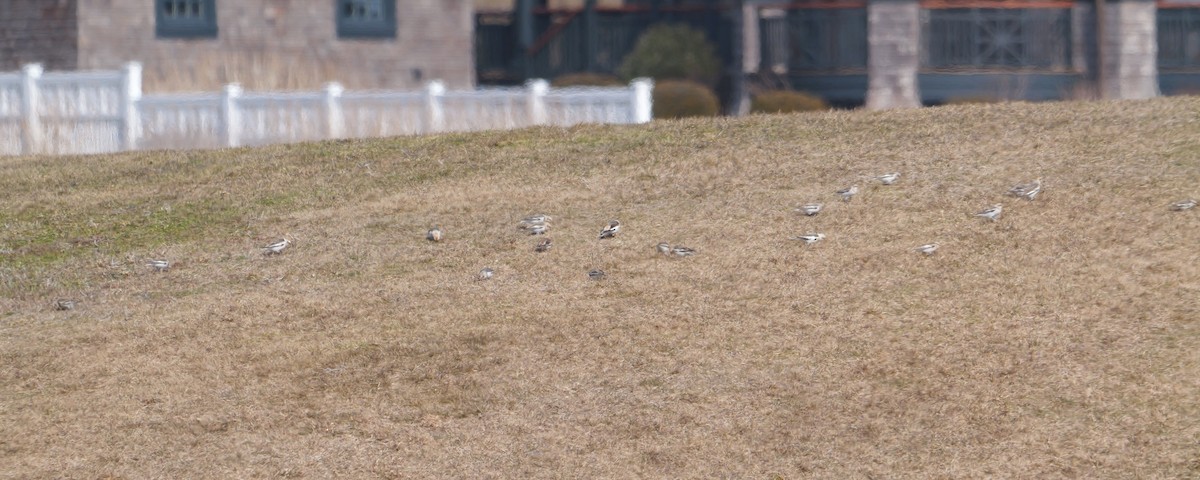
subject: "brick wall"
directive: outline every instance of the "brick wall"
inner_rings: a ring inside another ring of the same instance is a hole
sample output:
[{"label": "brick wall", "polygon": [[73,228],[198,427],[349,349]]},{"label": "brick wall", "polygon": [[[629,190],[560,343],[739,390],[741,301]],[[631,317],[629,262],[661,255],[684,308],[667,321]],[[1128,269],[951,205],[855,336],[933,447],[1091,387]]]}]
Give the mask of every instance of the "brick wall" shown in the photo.
[{"label": "brick wall", "polygon": [[71,70],[76,68],[76,0],[0,0],[0,71],[13,71],[28,63],[41,63],[47,70]]},{"label": "brick wall", "polygon": [[239,81],[246,89],[313,89],[328,81],[340,81],[349,89],[392,88],[415,88],[434,78],[444,79],[450,87],[472,87],[474,80],[473,36],[473,0],[397,0],[397,33],[395,39],[337,39],[333,0],[217,0],[218,37],[214,39],[158,39],[155,34],[155,15],[152,3],[145,0],[89,0],[79,5],[79,67],[111,69],[131,60],[143,62],[145,91],[214,90],[224,83]]}]

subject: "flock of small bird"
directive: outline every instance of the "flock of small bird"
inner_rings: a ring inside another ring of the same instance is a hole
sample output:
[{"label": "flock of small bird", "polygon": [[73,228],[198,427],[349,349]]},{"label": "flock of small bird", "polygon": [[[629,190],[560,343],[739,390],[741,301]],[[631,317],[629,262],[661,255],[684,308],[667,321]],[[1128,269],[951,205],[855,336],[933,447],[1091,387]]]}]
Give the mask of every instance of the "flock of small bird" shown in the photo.
[{"label": "flock of small bird", "polygon": [[[551,228],[552,217],[543,213],[523,218],[518,224],[519,229],[532,236],[545,235]],[[1018,184],[1007,190],[1009,195],[1032,201],[1043,191],[1042,178],[1030,182]],[[696,250],[682,245],[671,245],[663,241],[655,246],[659,254],[671,257],[689,257],[697,254]],[[264,255],[281,255],[292,243],[286,237],[261,248]],[[991,222],[997,221],[1003,212],[1003,205],[998,203],[974,214]],[[613,219],[599,233],[598,240],[615,238],[621,230],[621,221]],[[820,214],[825,206],[821,203],[808,203],[794,209],[798,212],[810,217]],[[1190,198],[1171,203],[1168,208],[1173,211],[1184,211],[1197,207],[1197,199]],[[809,233],[789,238],[811,245],[826,239],[825,233]],[[849,202],[860,192],[857,184],[835,191],[843,202]],[[426,232],[426,239],[435,243],[442,242],[446,235],[439,224]],[[898,171],[873,177],[885,186],[894,185],[902,175]],[[171,264],[168,260],[149,260],[147,266],[160,273],[170,270]],[[936,241],[914,248],[916,252],[929,256],[937,252],[940,246]],[[55,304],[56,310],[73,310],[76,306],[76,301],[68,299],[58,299]],[[534,251],[539,253],[549,251],[553,244],[552,239],[544,238],[535,245]],[[491,280],[495,275],[495,269],[486,266],[476,276],[477,281]],[[606,273],[598,268],[587,272],[588,277],[593,280],[606,278]]]}]

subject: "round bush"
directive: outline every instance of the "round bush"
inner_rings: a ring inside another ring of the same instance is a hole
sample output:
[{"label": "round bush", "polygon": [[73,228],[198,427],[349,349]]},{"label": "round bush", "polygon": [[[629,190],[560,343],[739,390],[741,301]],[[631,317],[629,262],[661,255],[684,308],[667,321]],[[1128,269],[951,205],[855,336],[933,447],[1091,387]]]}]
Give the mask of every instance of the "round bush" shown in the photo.
[{"label": "round bush", "polygon": [[751,113],[783,113],[828,110],[829,106],[822,98],[808,93],[783,90],[771,90],[754,95],[751,101]]},{"label": "round bush", "polygon": [[689,81],[671,80],[656,82],[653,92],[653,118],[675,118],[705,116],[716,116],[720,109],[718,99],[711,89],[701,84]]},{"label": "round bush", "polygon": [[689,80],[711,86],[719,74],[720,65],[714,48],[702,32],[685,25],[676,25],[662,24],[650,28],[641,35],[632,51],[625,57],[619,70],[622,77],[629,79],[640,77],[648,77],[658,80]]},{"label": "round bush", "polygon": [[623,86],[624,84],[621,79],[613,75],[600,73],[594,73],[583,72],[579,73],[572,73],[563,75],[556,78],[551,82],[552,86],[557,87],[598,86]]}]

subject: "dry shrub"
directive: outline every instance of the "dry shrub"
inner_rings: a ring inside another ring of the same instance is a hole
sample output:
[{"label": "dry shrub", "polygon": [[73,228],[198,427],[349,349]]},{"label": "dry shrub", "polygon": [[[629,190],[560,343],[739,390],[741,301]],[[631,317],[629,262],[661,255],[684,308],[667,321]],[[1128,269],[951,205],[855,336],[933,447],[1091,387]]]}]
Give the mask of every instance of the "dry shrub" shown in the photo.
[{"label": "dry shrub", "polygon": [[673,118],[715,116],[719,113],[719,102],[712,90],[698,83],[687,81],[670,80],[659,82],[656,86],[653,93],[653,117],[658,118]]},{"label": "dry shrub", "polygon": [[551,83],[553,87],[601,86],[599,87],[621,86],[625,85],[620,78],[610,74],[585,72],[580,72],[562,75],[554,79]]},{"label": "dry shrub", "polygon": [[829,105],[821,97],[808,93],[783,90],[773,90],[757,94],[752,98],[751,107],[751,113],[784,113],[829,110]]},{"label": "dry shrub", "polygon": [[652,27],[642,34],[633,51],[626,56],[620,68],[620,74],[627,79],[646,77],[658,80],[673,79],[688,80],[712,86],[719,73],[720,63],[715,49],[702,32],[685,25],[670,25],[665,24]]}]

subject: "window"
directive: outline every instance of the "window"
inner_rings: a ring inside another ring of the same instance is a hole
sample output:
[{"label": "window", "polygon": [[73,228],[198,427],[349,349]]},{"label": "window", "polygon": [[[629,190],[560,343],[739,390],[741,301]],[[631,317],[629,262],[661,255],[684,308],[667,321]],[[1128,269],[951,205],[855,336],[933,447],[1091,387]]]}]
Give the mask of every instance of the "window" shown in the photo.
[{"label": "window", "polygon": [[213,38],[217,37],[216,0],[155,0],[156,20],[156,35],[161,38]]},{"label": "window", "polygon": [[396,38],[396,21],[395,0],[335,0],[336,10],[337,32],[339,38]]}]

